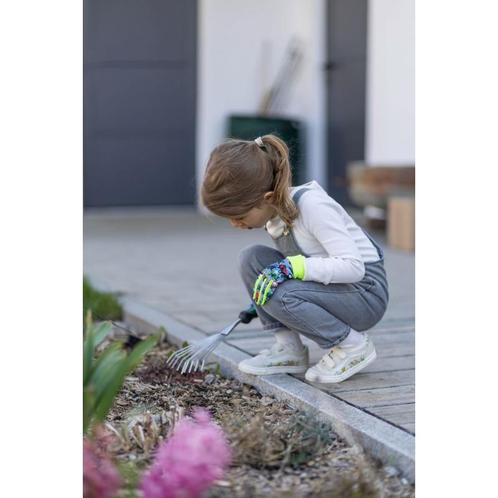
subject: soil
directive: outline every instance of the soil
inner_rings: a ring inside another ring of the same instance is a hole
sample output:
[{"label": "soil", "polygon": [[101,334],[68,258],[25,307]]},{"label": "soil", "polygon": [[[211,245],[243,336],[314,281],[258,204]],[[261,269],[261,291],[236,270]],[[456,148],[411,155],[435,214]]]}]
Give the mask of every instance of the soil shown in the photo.
[{"label": "soil", "polygon": [[127,378],[108,417],[108,427],[118,436],[112,452],[121,465],[133,465],[140,470],[151,462],[155,446],[169,434],[177,420],[195,407],[206,407],[217,423],[223,428],[232,446],[234,459],[223,480],[217,481],[207,494],[209,498],[307,497],[311,498],[413,497],[414,489],[392,466],[384,467],[365,455],[360,448],[349,446],[334,433],[331,427],[320,422],[311,414],[305,414],[269,396],[263,396],[250,386],[221,376],[212,364],[210,371],[183,375],[167,367],[166,360],[175,348],[169,344],[163,343],[152,350],[132,375]]}]

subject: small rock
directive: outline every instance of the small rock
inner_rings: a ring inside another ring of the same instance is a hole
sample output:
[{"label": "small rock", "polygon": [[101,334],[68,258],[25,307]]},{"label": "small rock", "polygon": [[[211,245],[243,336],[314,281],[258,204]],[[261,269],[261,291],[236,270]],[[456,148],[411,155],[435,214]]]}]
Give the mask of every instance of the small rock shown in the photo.
[{"label": "small rock", "polygon": [[232,484],[228,481],[224,480],[218,480],[213,483],[217,486],[224,487],[230,487],[231,485]]},{"label": "small rock", "polygon": [[212,384],[216,379],[216,377],[215,375],[210,373],[211,374],[206,375],[206,377],[204,379],[204,383],[210,385],[208,384]]},{"label": "small rock", "polygon": [[410,484],[409,483],[407,479],[403,477],[403,478],[400,479],[401,484],[406,486],[406,485]]},{"label": "small rock", "polygon": [[395,467],[391,466],[386,466],[384,469],[385,474],[389,477],[394,477],[398,476],[399,472]]},{"label": "small rock", "polygon": [[227,395],[229,395],[233,393],[233,390],[231,389],[227,389],[226,392]]}]

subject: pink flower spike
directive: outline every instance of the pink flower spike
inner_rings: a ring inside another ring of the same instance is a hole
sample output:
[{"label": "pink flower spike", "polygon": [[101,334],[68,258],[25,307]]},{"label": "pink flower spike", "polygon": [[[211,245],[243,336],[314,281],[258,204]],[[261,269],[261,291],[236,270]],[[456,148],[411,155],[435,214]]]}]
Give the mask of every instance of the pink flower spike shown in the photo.
[{"label": "pink flower spike", "polygon": [[210,412],[206,409],[198,407],[193,410],[193,416],[196,421],[201,424],[203,423],[206,424],[210,422],[211,422],[211,416]]},{"label": "pink flower spike", "polygon": [[144,498],[197,498],[210,487],[214,481],[221,478],[230,461],[231,455],[230,448],[222,429],[213,422],[208,411],[204,409],[199,408],[193,411],[193,419],[185,417],[178,422],[172,435],[159,446],[153,463],[143,476],[140,487]]},{"label": "pink flower spike", "polygon": [[121,484],[121,479],[119,473],[109,457],[104,452],[102,448],[99,444],[84,437],[83,444],[83,478],[84,498],[110,498],[116,495]]}]

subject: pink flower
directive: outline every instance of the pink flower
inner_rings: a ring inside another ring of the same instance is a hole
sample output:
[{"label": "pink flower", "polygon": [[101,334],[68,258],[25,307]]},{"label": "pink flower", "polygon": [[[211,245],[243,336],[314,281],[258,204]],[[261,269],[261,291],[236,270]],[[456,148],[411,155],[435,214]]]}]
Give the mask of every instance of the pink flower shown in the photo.
[{"label": "pink flower", "polygon": [[110,498],[116,495],[121,484],[121,481],[119,473],[106,452],[105,445],[110,442],[109,435],[104,433],[101,429],[97,429],[95,440],[84,438],[83,443],[83,478],[84,498]]},{"label": "pink flower", "polygon": [[152,465],[142,478],[140,487],[144,498],[198,498],[216,480],[221,478],[225,469],[229,463],[231,455],[230,448],[223,432],[211,419],[209,412],[203,409],[196,409],[193,415],[193,419],[183,418],[177,425],[171,436],[159,447]]}]

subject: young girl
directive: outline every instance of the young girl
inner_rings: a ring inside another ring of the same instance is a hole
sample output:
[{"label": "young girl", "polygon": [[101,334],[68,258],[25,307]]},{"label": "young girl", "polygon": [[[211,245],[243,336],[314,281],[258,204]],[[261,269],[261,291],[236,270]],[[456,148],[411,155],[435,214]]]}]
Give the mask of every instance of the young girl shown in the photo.
[{"label": "young girl", "polygon": [[[231,140],[216,147],[210,155],[201,192],[202,201],[212,213],[229,219],[233,226],[242,229],[264,228],[274,241],[276,249],[261,245],[250,246],[240,253],[240,270],[243,281],[255,305],[264,329],[274,332],[276,344],[239,364],[240,371],[256,375],[306,372],[305,379],[318,383],[334,383],[341,382],[364,368],[376,358],[376,352],[370,338],[362,332],[372,327],[383,317],[388,301],[388,291],[382,251],[375,241],[358,226],[340,205],[314,181],[292,188],[287,145],[275,135],[266,135],[253,141]],[[308,368],[308,348],[302,344],[300,333],[328,350],[319,363]]]}]

